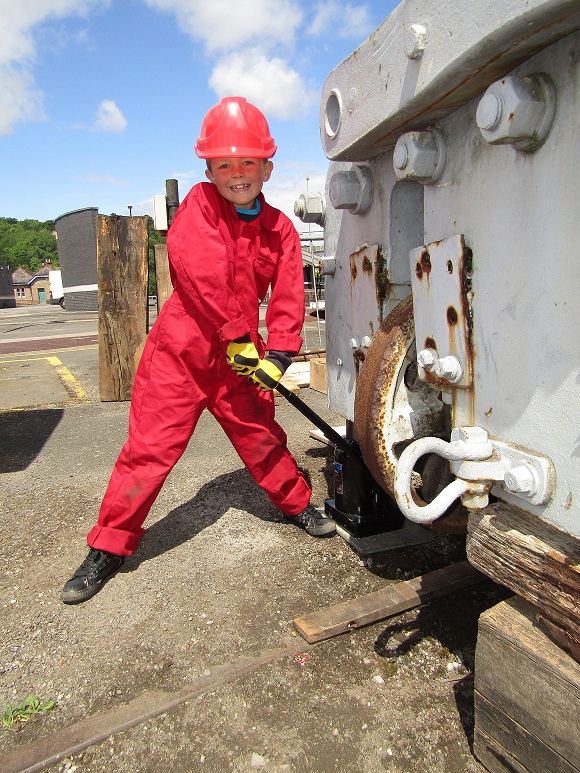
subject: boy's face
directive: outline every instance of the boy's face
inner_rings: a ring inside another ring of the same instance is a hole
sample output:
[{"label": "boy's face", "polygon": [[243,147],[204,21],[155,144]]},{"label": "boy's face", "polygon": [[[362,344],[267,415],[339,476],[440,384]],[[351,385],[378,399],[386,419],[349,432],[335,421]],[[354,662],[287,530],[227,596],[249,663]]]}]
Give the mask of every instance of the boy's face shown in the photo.
[{"label": "boy's face", "polygon": [[214,158],[209,161],[209,167],[206,171],[206,177],[215,184],[220,194],[228,201],[241,208],[251,209],[257,196],[261,191],[264,182],[269,180],[273,167],[272,161],[258,158]]}]

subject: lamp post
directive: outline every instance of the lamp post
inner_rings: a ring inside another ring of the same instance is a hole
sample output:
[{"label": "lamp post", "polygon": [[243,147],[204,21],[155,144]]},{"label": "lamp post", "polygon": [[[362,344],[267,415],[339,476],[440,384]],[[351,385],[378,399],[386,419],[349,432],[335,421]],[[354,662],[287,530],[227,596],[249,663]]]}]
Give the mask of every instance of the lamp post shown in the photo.
[{"label": "lamp post", "polygon": [[132,214],[132,207],[133,209],[132,205],[128,205],[129,215],[131,218]]}]

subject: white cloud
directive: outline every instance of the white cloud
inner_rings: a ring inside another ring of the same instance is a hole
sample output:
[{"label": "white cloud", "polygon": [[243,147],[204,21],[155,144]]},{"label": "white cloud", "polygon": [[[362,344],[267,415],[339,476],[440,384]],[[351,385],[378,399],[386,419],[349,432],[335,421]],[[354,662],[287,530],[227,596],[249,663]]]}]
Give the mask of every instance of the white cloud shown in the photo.
[{"label": "white cloud", "polygon": [[299,73],[284,60],[276,57],[269,59],[260,49],[250,49],[232,53],[220,61],[215,67],[209,79],[209,84],[219,97],[234,94],[244,97],[264,111],[266,115],[282,119],[291,119],[305,114],[317,98],[316,94],[307,87]]},{"label": "white cloud", "polygon": [[366,4],[358,5],[340,2],[339,0],[327,0],[323,2],[317,3],[315,16],[308,28],[307,33],[312,36],[320,36],[330,32],[340,38],[362,39],[375,29],[370,17],[369,9]]},{"label": "white cloud", "polygon": [[42,94],[36,87],[33,77],[28,70],[9,65],[0,65],[0,136],[12,134],[15,124],[27,121],[43,120],[44,116],[42,105]]},{"label": "white cloud", "polygon": [[99,131],[114,133],[122,133],[127,126],[127,122],[121,111],[113,100],[103,100],[99,106],[95,119],[94,128]]},{"label": "white cloud", "polygon": [[13,2],[4,2],[0,27],[0,135],[6,135],[13,132],[16,123],[43,119],[42,94],[35,85],[33,74],[33,66],[36,55],[36,48],[33,34],[35,27],[51,18],[58,18],[73,14],[82,16],[98,3],[102,6],[108,0],[28,0],[22,3],[17,0]]},{"label": "white cloud", "polygon": [[264,46],[287,45],[292,43],[297,29],[302,19],[302,14],[298,4],[292,0],[246,0],[246,2],[232,2],[232,0],[143,0],[147,5],[154,9],[175,15],[182,30],[196,40],[202,40],[208,52],[233,50],[253,42]]}]

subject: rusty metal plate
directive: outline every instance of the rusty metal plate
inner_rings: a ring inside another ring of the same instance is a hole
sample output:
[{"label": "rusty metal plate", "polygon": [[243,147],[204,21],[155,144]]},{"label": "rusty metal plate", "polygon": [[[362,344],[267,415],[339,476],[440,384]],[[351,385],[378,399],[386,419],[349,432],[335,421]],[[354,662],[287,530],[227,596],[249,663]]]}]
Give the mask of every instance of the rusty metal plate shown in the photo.
[{"label": "rusty metal plate", "polygon": [[447,381],[420,368],[419,376],[422,380],[448,390],[452,387],[472,388],[473,382],[473,357],[471,291],[471,272],[472,256],[471,251],[465,244],[463,234],[459,234],[411,251],[411,277],[417,350],[428,349],[436,351],[439,359],[451,355],[459,360],[462,370],[461,380],[452,385]]}]

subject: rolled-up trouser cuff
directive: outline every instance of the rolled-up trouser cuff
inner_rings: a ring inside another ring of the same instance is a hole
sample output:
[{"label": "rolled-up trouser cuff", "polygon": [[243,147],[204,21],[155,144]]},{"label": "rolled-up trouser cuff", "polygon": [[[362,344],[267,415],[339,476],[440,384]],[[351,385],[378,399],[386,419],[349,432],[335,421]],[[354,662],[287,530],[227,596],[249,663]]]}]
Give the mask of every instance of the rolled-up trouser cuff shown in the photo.
[{"label": "rolled-up trouser cuff", "polygon": [[140,528],[136,533],[104,526],[95,525],[87,536],[87,542],[90,547],[100,550],[103,550],[118,555],[131,555],[135,550],[142,536],[145,532],[145,529]]}]

